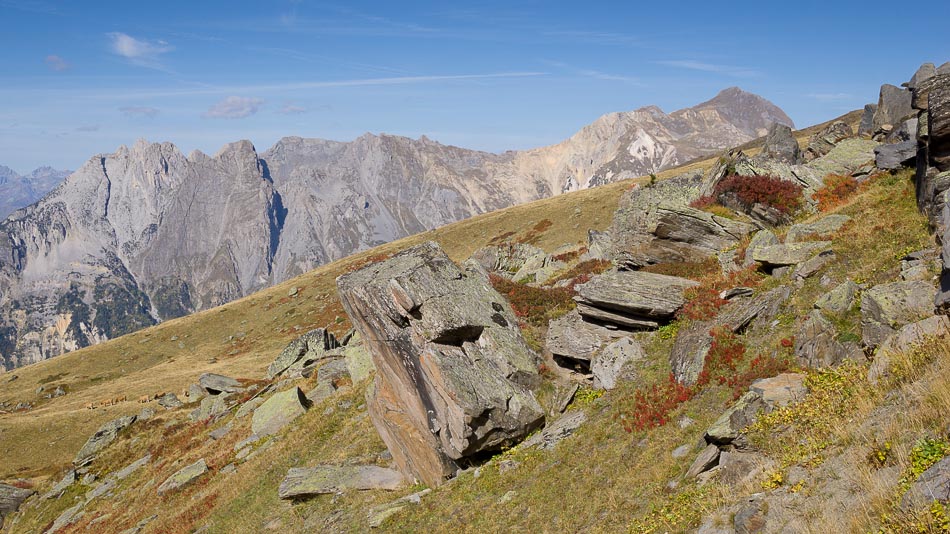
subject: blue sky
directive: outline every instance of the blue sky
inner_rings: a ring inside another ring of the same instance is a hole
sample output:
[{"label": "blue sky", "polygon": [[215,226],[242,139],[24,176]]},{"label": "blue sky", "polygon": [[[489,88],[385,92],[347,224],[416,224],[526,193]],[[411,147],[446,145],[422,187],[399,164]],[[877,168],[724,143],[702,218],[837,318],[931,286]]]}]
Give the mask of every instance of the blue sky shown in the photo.
[{"label": "blue sky", "polygon": [[950,61],[949,2],[930,2],[924,8],[880,2],[596,2],[392,2],[229,1],[49,2],[42,0],[0,0],[0,163],[24,172],[43,164],[75,169],[93,155],[139,139],[175,142],[186,154],[195,148],[213,154],[226,142],[249,138],[261,152],[285,135],[348,140],[368,132],[430,137],[444,143],[491,151],[530,148],[560,141],[604,113],[657,104],[667,112],[704,101],[724,88],[736,85],[766,97],[784,109],[799,126],[808,126],[876,100],[879,84],[905,82],[920,63]]}]

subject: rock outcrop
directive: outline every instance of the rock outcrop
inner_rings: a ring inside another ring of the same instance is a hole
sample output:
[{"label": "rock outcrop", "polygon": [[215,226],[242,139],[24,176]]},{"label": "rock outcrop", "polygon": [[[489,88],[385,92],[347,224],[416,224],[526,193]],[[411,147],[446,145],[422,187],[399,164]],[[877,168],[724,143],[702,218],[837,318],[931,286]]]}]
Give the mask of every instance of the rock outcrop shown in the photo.
[{"label": "rock outcrop", "polygon": [[300,499],[317,495],[337,493],[352,490],[396,490],[406,485],[406,479],[400,472],[390,469],[371,465],[365,466],[336,466],[326,465],[309,468],[292,468],[279,486],[278,495],[281,499]]},{"label": "rock outcrop", "polygon": [[575,286],[577,293],[575,299],[580,315],[591,322],[611,324],[621,328],[632,329],[643,329],[654,328],[670,320],[673,316],[685,303],[684,291],[688,288],[698,286],[696,282],[682,278],[639,271],[611,271],[594,277],[589,282]]},{"label": "rock outcrop", "polygon": [[193,483],[209,472],[206,462],[203,458],[185,467],[173,474],[158,487],[157,492],[159,495],[178,490]]},{"label": "rock outcrop", "polygon": [[420,479],[435,487],[454,475],[469,457],[516,443],[544,422],[543,412],[531,390],[539,384],[538,359],[523,340],[514,315],[503,298],[483,278],[463,273],[436,244],[430,242],[404,251],[388,259],[340,277],[337,282],[342,303],[372,355],[377,372],[367,400],[372,421],[391,452],[397,466],[409,479]]},{"label": "rock outcrop", "polygon": [[808,145],[803,154],[804,161],[810,161],[827,154],[841,141],[854,135],[852,128],[847,124],[841,121],[834,121],[822,130],[811,137]]},{"label": "rock outcrop", "polygon": [[905,325],[922,320],[934,314],[933,300],[935,291],[930,283],[922,281],[906,281],[878,285],[864,292],[861,301],[862,331],[862,340],[865,345],[872,348],[877,346]]},{"label": "rock outcrop", "polygon": [[2,528],[6,516],[16,512],[24,501],[35,493],[33,490],[0,483],[0,528]]},{"label": "rock outcrop", "polygon": [[137,420],[137,416],[129,416],[116,419],[101,426],[94,435],[90,437],[77,454],[73,462],[77,466],[82,466],[87,464],[93,460],[97,454],[113,442],[123,430],[132,425]]},{"label": "rock outcrop", "polygon": [[765,140],[761,155],[766,158],[793,165],[801,163],[802,159],[801,151],[797,141],[793,136],[791,128],[783,124],[775,123],[770,128]]}]

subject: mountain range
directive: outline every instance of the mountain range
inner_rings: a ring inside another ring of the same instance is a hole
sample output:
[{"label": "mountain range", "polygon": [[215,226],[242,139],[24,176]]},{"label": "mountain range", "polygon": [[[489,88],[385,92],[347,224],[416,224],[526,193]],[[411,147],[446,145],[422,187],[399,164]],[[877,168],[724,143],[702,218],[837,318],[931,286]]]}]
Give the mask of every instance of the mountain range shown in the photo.
[{"label": "mountain range", "polygon": [[40,201],[16,212],[0,224],[0,363],[6,369],[33,363],[182,315],[220,305],[352,253],[478,214],[533,200],[655,172],[762,136],[773,122],[794,126],[785,112],[763,98],[731,87],[705,103],[668,114],[654,106],[604,115],[563,142],[537,149],[496,154],[443,145],[429,139],[366,134],[350,142],[286,137],[260,155],[248,140],[228,144],[212,157],[196,150],[185,157],[174,144],[141,141],[110,154],[96,155]]},{"label": "mountain range", "polygon": [[8,167],[0,165],[0,218],[5,218],[18,209],[29,205],[39,200],[63,181],[72,171],[57,170],[47,166],[39,167],[27,175],[20,175]]}]

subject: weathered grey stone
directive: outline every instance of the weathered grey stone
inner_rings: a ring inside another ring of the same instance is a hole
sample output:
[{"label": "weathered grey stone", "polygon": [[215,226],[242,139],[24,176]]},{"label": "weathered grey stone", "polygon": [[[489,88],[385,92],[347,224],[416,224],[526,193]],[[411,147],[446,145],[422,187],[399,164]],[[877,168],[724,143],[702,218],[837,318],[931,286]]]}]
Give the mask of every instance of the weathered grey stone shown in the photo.
[{"label": "weathered grey stone", "polygon": [[753,496],[744,502],[734,517],[733,522],[735,530],[735,534],[755,534],[764,532],[767,524],[766,517],[768,511],[768,507],[760,496]]},{"label": "weathered grey stone", "polygon": [[532,447],[536,447],[540,450],[548,450],[552,449],[561,441],[575,432],[587,419],[586,411],[578,410],[566,413],[551,424],[547,425],[540,431],[534,434],[524,441],[521,447],[525,449]]},{"label": "weathered grey stone", "polygon": [[790,243],[759,248],[752,251],[752,259],[767,268],[771,268],[794,265],[805,261],[816,255],[833,250],[831,241],[813,241],[811,242]]},{"label": "weathered grey stone", "polygon": [[0,528],[2,528],[5,516],[17,512],[19,508],[24,501],[36,492],[31,489],[26,489],[6,484],[0,483]]},{"label": "weathered grey stone", "polygon": [[233,427],[231,423],[228,423],[214,430],[209,433],[209,437],[214,440],[219,440],[229,434]]},{"label": "weathered grey stone", "polygon": [[198,407],[188,414],[191,421],[206,421],[217,418],[225,414],[233,406],[234,401],[230,399],[228,395],[211,395],[202,399]]},{"label": "weathered grey stone", "polygon": [[346,360],[341,359],[337,359],[328,361],[318,369],[317,386],[307,393],[306,398],[313,403],[318,403],[331,396],[341,386],[341,380],[348,376]]},{"label": "weathered grey stone", "polygon": [[146,454],[145,456],[135,461],[118,471],[114,475],[115,479],[120,480],[127,478],[137,470],[147,465],[151,460],[151,454]]},{"label": "weathered grey stone", "polygon": [[731,407],[725,411],[705,433],[705,439],[707,443],[721,446],[732,445],[741,448],[744,444],[740,441],[741,431],[754,422],[760,412],[765,409],[766,405],[760,394],[750,391],[745,394]]},{"label": "weathered grey stone", "polygon": [[83,509],[86,503],[83,501],[67,509],[60,514],[50,527],[44,534],[52,534],[75,522],[81,517]]},{"label": "weathered grey stone", "polygon": [[897,332],[892,334],[878,347],[868,373],[869,382],[875,383],[882,378],[890,375],[890,368],[891,358],[899,353],[911,350],[917,345],[930,338],[945,338],[950,336],[950,318],[943,315],[937,315],[926,319],[905,325]]},{"label": "weathered grey stone", "polygon": [[172,491],[176,491],[191,484],[208,472],[208,466],[203,458],[187,466],[173,474],[158,487],[157,492],[160,495]]},{"label": "weathered grey stone", "polygon": [[343,354],[347,370],[354,383],[359,383],[371,376],[375,371],[371,355],[363,343],[358,334],[354,334],[352,341],[345,346]]},{"label": "weathered grey stone", "polygon": [[934,314],[934,301],[935,289],[930,283],[922,281],[905,281],[879,285],[864,292],[861,299],[862,331],[863,343],[869,347],[876,347],[897,330],[907,324],[919,321]]},{"label": "weathered grey stone", "polygon": [[793,273],[793,276],[798,279],[804,280],[814,275],[827,265],[838,258],[833,251],[828,251],[816,255],[802,263],[798,264]]},{"label": "weathered grey stone", "polygon": [[861,353],[855,344],[845,344],[838,341],[838,333],[833,324],[825,318],[820,310],[812,310],[795,335],[794,352],[801,366],[809,368],[821,368],[834,366],[849,358],[854,358]]},{"label": "weathered grey stone", "polygon": [[713,255],[723,249],[731,246],[753,231],[754,227],[750,224],[719,216],[686,206],[667,203],[657,207],[657,223],[653,233],[657,239],[686,244],[696,249],[693,259],[699,260]]},{"label": "weathered grey stone", "polygon": [[256,435],[262,437],[277,433],[298,417],[305,414],[310,404],[300,389],[296,386],[284,391],[273,395],[254,411],[252,422],[252,432]]},{"label": "weathered grey stone", "polygon": [[846,313],[854,305],[857,294],[861,288],[851,280],[847,280],[819,298],[814,305],[815,308],[833,313],[840,314]]},{"label": "weathered grey stone", "polygon": [[696,458],[686,472],[685,478],[690,479],[697,477],[698,475],[711,469],[717,465],[720,457],[720,450],[716,444],[708,444]]},{"label": "weathered grey stone", "polygon": [[945,457],[926,470],[911,486],[903,496],[901,502],[901,508],[906,511],[928,505],[936,501],[945,504],[950,502],[950,457]]},{"label": "weathered grey stone", "polygon": [[875,163],[878,168],[884,170],[896,170],[904,167],[913,166],[917,155],[917,140],[908,140],[893,144],[888,144],[882,145],[874,149],[875,155]]},{"label": "weathered grey stone", "polygon": [[755,262],[753,258],[755,251],[769,247],[781,244],[776,235],[771,231],[767,229],[763,229],[754,234],[746,250],[744,265],[747,266],[754,264]]},{"label": "weathered grey stone", "polygon": [[333,334],[323,328],[318,328],[305,333],[287,345],[273,362],[268,367],[267,378],[271,380],[302,360],[316,361],[325,355],[327,351],[340,346]]},{"label": "weathered grey stone", "polygon": [[802,400],[807,392],[804,382],[805,376],[797,373],[783,373],[774,377],[756,380],[750,385],[750,390],[761,397],[768,410],[786,406],[792,403]]},{"label": "weathered grey stone", "polygon": [[113,442],[118,436],[121,431],[130,426],[137,420],[137,416],[128,416],[116,419],[105,424],[98,429],[94,435],[90,437],[77,454],[73,462],[75,465],[80,466],[88,464],[101,451]]},{"label": "weathered grey stone", "polygon": [[594,260],[609,260],[613,254],[611,237],[609,232],[602,232],[594,230],[588,230],[587,248],[587,252],[581,257],[581,261]]},{"label": "weathered grey stone", "polygon": [[810,223],[803,223],[795,224],[790,227],[785,239],[785,243],[792,243],[799,242],[806,238],[813,237],[819,237],[824,238],[833,237],[847,223],[852,219],[849,216],[841,214],[831,214]]},{"label": "weathered grey stone", "polygon": [[878,105],[873,117],[873,130],[877,131],[886,125],[895,125],[900,123],[904,119],[915,114],[911,105],[911,92],[902,88],[887,84],[881,86]]},{"label": "weathered grey stone", "polygon": [[217,395],[223,393],[231,393],[243,391],[244,389],[243,385],[236,379],[221,375],[212,373],[204,373],[199,378],[199,385],[210,395]]},{"label": "weathered grey stone", "polygon": [[764,145],[761,154],[762,157],[776,160],[790,164],[796,164],[801,163],[802,159],[800,148],[797,141],[792,134],[791,127],[774,122],[765,138]]},{"label": "weathered grey stone", "polygon": [[512,276],[512,280],[524,283],[543,283],[550,279],[553,275],[567,267],[566,263],[557,259],[559,255],[566,253],[570,251],[579,249],[579,245],[566,245],[549,254],[542,254],[530,257],[521,268]]},{"label": "weathered grey stone", "polygon": [[184,405],[174,393],[167,393],[160,397],[157,402],[161,406],[167,409],[175,409]]},{"label": "weathered grey stone", "polygon": [[874,116],[877,110],[877,104],[867,104],[864,108],[864,112],[858,128],[858,135],[871,135],[874,130]]},{"label": "weathered grey stone", "polygon": [[467,276],[432,242],[408,249],[384,261],[342,276],[337,281],[342,304],[371,352],[377,371],[374,384],[367,396],[370,416],[400,470],[409,478],[419,478],[434,487],[455,474],[460,459],[518,442],[543,422],[544,413],[530,389],[539,385],[539,358],[525,345],[514,315],[504,298],[481,278]]},{"label": "weathered grey stone", "polygon": [[50,489],[47,493],[43,495],[43,499],[54,499],[59,497],[70,486],[76,482],[76,472],[74,469],[70,469],[59,482]]},{"label": "weathered grey stone", "polygon": [[[576,286],[577,295],[575,299],[579,304],[616,314],[649,320],[667,320],[684,305],[685,299],[682,292],[699,284],[687,279],[638,271],[612,271],[593,277],[589,282]],[[585,308],[578,307],[582,316],[593,314]]]},{"label": "weathered grey stone", "polygon": [[932,63],[923,63],[918,69],[908,82],[901,85],[913,91],[924,82],[934,77],[937,73],[935,65]]},{"label": "weathered grey stone", "polygon": [[397,490],[406,485],[406,478],[396,470],[371,465],[365,466],[340,466],[325,465],[309,468],[291,468],[277,490],[280,499],[300,499],[321,494],[336,493],[353,490]]},{"label": "weathered grey stone", "polygon": [[[610,232],[616,261],[622,261],[622,257],[629,254],[636,255],[654,239],[653,232],[657,224],[659,206],[686,206],[700,196],[700,189],[704,183],[703,177],[694,175],[684,175],[660,181],[649,187],[636,187],[624,193],[614,214]],[[709,180],[715,181],[716,177]]]},{"label": "weathered grey stone", "polygon": [[591,372],[593,376],[593,387],[610,390],[614,388],[621,380],[630,380],[636,376],[635,363],[644,359],[646,354],[638,341],[628,337],[624,337],[607,345],[603,350],[596,354],[591,362]]},{"label": "weathered grey stone", "polygon": [[266,400],[262,397],[258,396],[253,398],[242,404],[234,416],[239,419],[251,414],[258,407]]},{"label": "weathered grey stone", "polygon": [[941,172],[950,170],[950,75],[938,75],[931,79],[930,88],[927,106],[928,112],[928,131],[929,135],[928,152],[930,166],[935,167]]},{"label": "weathered grey stone", "polygon": [[810,161],[829,153],[834,147],[839,142],[854,135],[852,128],[847,124],[842,121],[834,121],[822,130],[812,136],[806,149],[803,154],[804,161]]},{"label": "weathered grey stone", "polygon": [[724,290],[719,294],[720,299],[725,300],[731,300],[737,297],[748,297],[754,295],[754,289],[747,287],[737,287]]},{"label": "weathered grey stone", "polygon": [[612,338],[618,336],[617,332],[595,324],[585,322],[577,310],[573,310],[564,316],[550,322],[546,338],[546,347],[554,355],[589,362],[602,346]]}]

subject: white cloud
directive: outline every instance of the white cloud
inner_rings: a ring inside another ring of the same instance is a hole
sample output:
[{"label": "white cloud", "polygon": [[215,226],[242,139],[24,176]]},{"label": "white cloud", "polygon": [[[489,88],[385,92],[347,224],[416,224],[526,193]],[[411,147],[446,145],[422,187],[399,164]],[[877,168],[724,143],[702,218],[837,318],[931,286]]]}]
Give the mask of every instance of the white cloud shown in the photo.
[{"label": "white cloud", "polygon": [[162,55],[175,49],[164,41],[152,41],[140,40],[121,32],[114,32],[107,34],[111,40],[111,46],[112,52],[127,59],[132,63],[141,66],[163,70],[164,69],[158,59]]},{"label": "white cloud", "polygon": [[234,119],[244,118],[257,113],[263,104],[263,99],[247,97],[229,96],[213,106],[203,114],[203,118],[211,118]]},{"label": "white cloud", "polygon": [[751,77],[758,76],[760,73],[756,70],[745,67],[717,64],[710,63],[694,60],[669,60],[667,61],[660,61],[654,62],[657,64],[680,68],[728,75],[738,77]]},{"label": "white cloud", "polygon": [[142,117],[153,118],[158,114],[160,110],[156,108],[141,106],[127,106],[119,108],[119,111],[130,117]]},{"label": "white cloud", "polygon": [[282,106],[278,113],[287,115],[307,113],[308,109],[294,104],[289,103]]},{"label": "white cloud", "polygon": [[48,55],[44,60],[48,67],[52,70],[59,72],[67,70],[70,66],[63,58],[57,55]]}]

